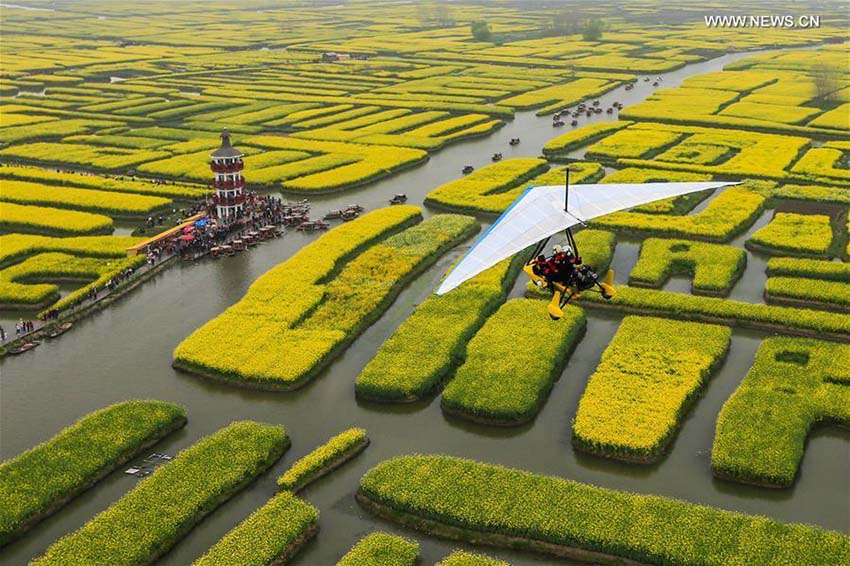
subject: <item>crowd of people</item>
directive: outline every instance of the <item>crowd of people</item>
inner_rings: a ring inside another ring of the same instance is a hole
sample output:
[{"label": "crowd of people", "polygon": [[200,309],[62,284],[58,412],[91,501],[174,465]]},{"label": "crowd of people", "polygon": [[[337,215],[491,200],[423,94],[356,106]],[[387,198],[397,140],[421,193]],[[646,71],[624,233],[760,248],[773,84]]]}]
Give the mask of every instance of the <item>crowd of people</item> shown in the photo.
[{"label": "crowd of people", "polygon": [[[197,222],[184,234],[175,234],[169,238],[151,245],[146,250],[147,261],[152,267],[164,259],[176,255],[189,259],[194,259],[206,255],[211,248],[222,245],[233,239],[240,239],[246,231],[255,231],[265,226],[283,224],[286,216],[292,213],[293,207],[307,207],[305,202],[294,205],[283,202],[280,198],[270,195],[262,195],[252,191],[245,191],[246,200],[241,215],[234,217],[216,218],[215,205],[201,202],[188,209],[181,211],[182,216],[177,223],[200,213],[206,214],[206,221]],[[158,223],[159,219],[149,218],[148,223]]]}]

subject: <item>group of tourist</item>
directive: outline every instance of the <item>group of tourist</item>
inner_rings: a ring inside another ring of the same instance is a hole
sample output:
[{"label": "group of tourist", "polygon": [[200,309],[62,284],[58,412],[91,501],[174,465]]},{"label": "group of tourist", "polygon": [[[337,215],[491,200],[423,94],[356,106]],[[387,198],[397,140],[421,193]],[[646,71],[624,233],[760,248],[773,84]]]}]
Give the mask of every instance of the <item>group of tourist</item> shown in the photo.
[{"label": "group of tourist", "polygon": [[[34,331],[35,327],[35,322],[27,320],[19,319],[19,321],[15,324],[16,336],[20,336]],[[5,330],[2,330],[3,340],[5,340]]]},{"label": "group of tourist", "polygon": [[[193,259],[204,256],[214,247],[223,245],[233,240],[243,238],[245,231],[258,230],[265,226],[283,224],[286,216],[292,214],[294,207],[303,209],[309,206],[302,202],[296,205],[284,203],[280,198],[269,195],[262,195],[252,191],[245,191],[245,203],[241,215],[236,217],[216,218],[215,205],[204,202],[195,203],[192,207],[180,211],[179,223],[200,213],[204,213],[206,217],[205,221],[197,222],[183,232],[173,234],[168,238],[147,247],[146,252],[147,263],[152,266],[173,255],[189,259]],[[148,226],[161,224],[161,217],[155,218],[149,217]]]}]

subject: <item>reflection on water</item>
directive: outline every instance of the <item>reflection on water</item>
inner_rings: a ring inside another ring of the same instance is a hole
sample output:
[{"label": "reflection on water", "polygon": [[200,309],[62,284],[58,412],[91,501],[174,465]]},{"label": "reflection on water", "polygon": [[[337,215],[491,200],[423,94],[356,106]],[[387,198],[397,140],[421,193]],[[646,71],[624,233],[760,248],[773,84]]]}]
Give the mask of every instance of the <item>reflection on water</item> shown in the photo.
[{"label": "reflection on water", "polygon": [[[238,418],[285,424],[294,446],[272,470],[205,520],[162,560],[163,564],[187,565],[276,491],[275,480],[292,462],[343,428],[365,426],[374,442],[359,458],[304,491],[304,496],[321,510],[321,532],[294,563],[303,565],[332,564],[365,533],[377,529],[402,532],[362,511],[354,501],[358,480],[367,469],[389,457],[415,452],[452,454],[637,492],[662,494],[729,509],[767,515],[783,521],[800,521],[850,531],[850,445],[847,434],[825,429],[811,436],[798,483],[788,491],[761,490],[713,480],[709,459],[717,412],[750,367],[762,333],[735,331],[729,357],[686,420],[668,456],[654,466],[629,465],[575,453],[569,431],[582,391],[619,324],[620,315],[589,311],[588,330],[533,424],[515,429],[487,428],[444,418],[437,397],[411,405],[386,406],[354,401],[354,380],[378,348],[419,303],[426,299],[444,271],[464,249],[456,248],[401,293],[390,309],[310,385],[293,393],[269,393],[236,389],[175,371],[170,365],[173,348],[188,334],[241,298],[255,278],[290,256],[314,236],[293,233],[257,247],[249,253],[213,261],[175,265],[106,310],[76,324],[72,331],[26,355],[0,361],[0,450],[5,459],[44,440],[85,413],[128,398],[157,398],[186,405],[189,425],[154,448],[172,454]],[[435,154],[427,164],[365,188],[312,199],[316,213],[357,202],[369,209],[384,206],[391,195],[403,191],[417,204],[435,186],[459,177],[462,165],[484,166],[496,150],[508,156],[537,156],[543,143],[558,133],[549,122],[526,111],[489,138],[464,142]],[[33,530],[29,536],[5,549],[0,564],[20,564],[40,553],[56,538],[79,527],[138,482],[118,471]],[[620,240],[613,261],[618,283],[624,283],[639,254],[639,242]],[[763,286],[761,266],[751,257],[750,267],[732,297],[755,301]],[[423,564],[431,564],[461,544],[407,532],[422,542]],[[723,63],[745,56],[740,53],[664,75],[663,87],[675,86],[684,76],[721,69]],[[486,549],[516,565],[551,564],[551,560],[529,554]],[[646,95],[641,84],[630,93],[615,91],[605,96],[631,104]],[[236,331],[222,349],[249,347]],[[511,295],[520,296],[525,283],[520,280]],[[520,146],[507,146],[509,138],[522,137]],[[17,319],[16,313],[3,313],[3,320]]]}]

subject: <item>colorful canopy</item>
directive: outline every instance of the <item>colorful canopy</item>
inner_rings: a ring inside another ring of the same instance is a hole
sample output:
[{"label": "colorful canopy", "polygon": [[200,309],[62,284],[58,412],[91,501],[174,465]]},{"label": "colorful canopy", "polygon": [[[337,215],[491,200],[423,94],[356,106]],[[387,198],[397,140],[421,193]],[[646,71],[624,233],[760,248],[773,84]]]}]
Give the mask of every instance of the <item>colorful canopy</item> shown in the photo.
[{"label": "colorful canopy", "polygon": [[441,295],[453,289],[486,269],[545,238],[588,220],[666,198],[737,184],[733,182],[681,182],[677,183],[600,184],[573,185],[569,187],[568,207],[565,211],[565,189],[564,185],[528,187],[517,199],[478,239],[448,274],[435,293]]}]

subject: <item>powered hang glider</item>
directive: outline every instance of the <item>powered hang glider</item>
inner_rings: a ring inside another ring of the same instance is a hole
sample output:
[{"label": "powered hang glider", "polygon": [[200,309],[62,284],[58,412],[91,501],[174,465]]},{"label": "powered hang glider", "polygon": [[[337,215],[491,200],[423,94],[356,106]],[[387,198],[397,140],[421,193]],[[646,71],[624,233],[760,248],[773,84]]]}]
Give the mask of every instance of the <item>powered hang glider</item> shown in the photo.
[{"label": "powered hang glider", "polygon": [[[594,218],[663,199],[738,184],[737,182],[690,182],[670,183],[569,185],[569,169],[564,186],[529,186],[510,206],[475,242],[449,272],[436,291],[437,295],[445,294],[476,275],[536,243],[535,250],[524,270],[536,285],[549,287],[554,294],[548,310],[552,319],[559,319],[563,314],[562,310],[571,298],[578,296],[582,291],[597,290],[608,300],[615,295],[612,270],[601,280],[589,267],[581,265],[579,253],[572,234],[572,228]],[[568,243],[572,251],[568,273],[559,276],[550,270],[548,276],[537,259],[551,236],[561,231],[565,232]]]}]

